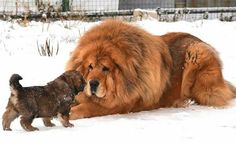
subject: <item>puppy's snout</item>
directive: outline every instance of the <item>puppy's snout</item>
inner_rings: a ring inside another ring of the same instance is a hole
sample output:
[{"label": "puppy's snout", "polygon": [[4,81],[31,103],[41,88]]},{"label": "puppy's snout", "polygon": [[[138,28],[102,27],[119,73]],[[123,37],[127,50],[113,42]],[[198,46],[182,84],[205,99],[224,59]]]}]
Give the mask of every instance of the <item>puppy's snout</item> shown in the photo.
[{"label": "puppy's snout", "polygon": [[84,90],[86,84],[84,83],[80,85],[77,93]]},{"label": "puppy's snout", "polygon": [[97,91],[97,87],[99,86],[99,81],[97,80],[92,80],[88,83],[90,84],[91,92],[94,93]]}]

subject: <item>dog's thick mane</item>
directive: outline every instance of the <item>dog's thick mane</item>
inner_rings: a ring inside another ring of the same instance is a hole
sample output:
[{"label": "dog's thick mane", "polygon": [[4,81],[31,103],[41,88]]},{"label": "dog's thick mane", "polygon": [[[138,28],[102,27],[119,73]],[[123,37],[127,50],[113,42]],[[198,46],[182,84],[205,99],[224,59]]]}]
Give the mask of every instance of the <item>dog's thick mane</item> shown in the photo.
[{"label": "dog's thick mane", "polygon": [[[70,59],[67,64],[66,70],[75,70],[80,71],[87,81],[95,80],[100,83],[98,87],[100,91],[91,95],[91,84],[87,85],[85,93],[82,98],[78,98],[78,101],[82,101],[82,104],[72,108],[71,113],[71,119],[77,119],[83,117],[89,117],[101,115],[149,110],[162,107],[180,107],[185,105],[186,99],[193,99],[198,103],[203,105],[218,106],[222,106],[226,105],[234,93],[234,88],[226,83],[222,75],[221,62],[216,51],[208,44],[190,34],[178,32],[159,36],[155,36],[137,27],[120,21],[112,20],[108,20],[88,30],[81,38],[76,48],[73,52]],[[104,74],[102,68],[104,59],[115,66],[115,69],[107,75]],[[93,98],[86,98],[86,96],[91,97],[98,97],[102,101],[93,101]]]},{"label": "dog's thick mane", "polygon": [[[119,103],[118,105],[124,104],[125,105],[134,99],[141,99],[145,105],[152,105],[157,102],[168,84],[169,80],[170,70],[172,66],[172,60],[169,52],[167,47],[164,42],[160,38],[156,38],[152,36],[143,30],[128,24],[123,23],[118,21],[108,21],[91,29],[82,37],[78,46],[79,51],[75,51],[72,56],[75,65],[68,64],[66,70],[75,69],[79,67],[83,67],[84,60],[88,58],[93,52],[98,57],[109,56],[112,61],[119,71],[113,75],[114,78],[115,92],[116,97],[112,96],[111,97],[118,99]],[[147,67],[152,63],[152,64],[156,63],[157,66],[152,68],[152,70],[146,71]],[[155,92],[148,90],[150,89],[156,89]],[[154,51],[155,55],[150,58]],[[161,76],[155,77],[156,73]],[[141,88],[139,83],[143,83]],[[156,49],[159,49],[157,54]],[[109,92],[113,95],[114,93]],[[91,45],[91,40],[93,42]],[[83,75],[84,73],[82,69]]]}]

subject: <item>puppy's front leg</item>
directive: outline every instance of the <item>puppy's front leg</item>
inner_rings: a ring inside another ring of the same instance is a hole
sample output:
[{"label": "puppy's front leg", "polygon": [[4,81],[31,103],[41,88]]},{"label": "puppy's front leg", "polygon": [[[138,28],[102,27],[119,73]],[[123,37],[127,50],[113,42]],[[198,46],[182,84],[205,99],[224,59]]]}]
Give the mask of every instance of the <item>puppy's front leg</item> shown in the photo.
[{"label": "puppy's front leg", "polygon": [[22,116],[21,119],[20,123],[23,129],[25,129],[27,131],[31,131],[40,130],[38,128],[34,127],[31,125],[33,121],[34,117],[32,116]]},{"label": "puppy's front leg", "polygon": [[60,113],[58,113],[57,116],[59,120],[64,127],[73,127],[74,125],[69,122],[69,114],[64,115]]},{"label": "puppy's front leg", "polygon": [[44,119],[43,117],[43,122],[46,127],[54,127],[56,125],[51,122],[52,118],[48,117],[45,117]]}]

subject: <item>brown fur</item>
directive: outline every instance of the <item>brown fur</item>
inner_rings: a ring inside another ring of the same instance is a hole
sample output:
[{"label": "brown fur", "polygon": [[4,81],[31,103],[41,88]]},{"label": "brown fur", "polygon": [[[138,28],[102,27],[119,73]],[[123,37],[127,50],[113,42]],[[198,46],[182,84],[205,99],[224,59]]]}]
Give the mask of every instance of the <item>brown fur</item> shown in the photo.
[{"label": "brown fur", "polygon": [[134,112],[153,109],[161,107],[169,107],[173,106],[177,107],[184,106],[187,99],[193,99],[198,103],[203,105],[218,106],[224,106],[234,95],[232,91],[233,85],[230,89],[228,84],[224,81],[222,74],[220,61],[217,54],[213,48],[199,39],[187,33],[171,33],[161,36],[154,36],[141,29],[119,21],[109,20],[89,30],[81,39],[78,45],[67,64],[66,70],[76,70],[81,72],[87,82],[84,93],[75,98],[80,104],[71,109],[70,119],[74,119],[120,113]]},{"label": "brown fur", "polygon": [[198,104],[212,106],[223,106],[227,105],[229,100],[236,96],[235,89],[232,85],[224,80],[222,73],[222,69],[221,62],[216,51],[210,45],[191,35],[187,33],[169,33],[160,37],[168,44],[170,51],[174,64],[172,71],[171,78],[171,85],[163,95],[160,101],[159,106],[161,107],[166,106],[168,107],[173,106],[177,107],[185,105],[186,100],[191,99],[198,103]]},{"label": "brown fur", "polygon": [[19,81],[23,78],[17,74],[13,74],[10,79],[11,95],[8,102],[5,113],[3,115],[3,120],[2,122],[3,130],[11,130],[10,125],[13,120],[19,116],[21,116],[21,120],[20,122],[22,127],[27,131],[31,131],[38,130],[38,128],[32,126],[31,124],[34,118],[43,117],[43,121],[46,126],[55,126],[51,121],[51,117],[57,116],[64,127],[70,127],[74,126],[69,121],[68,115],[69,117],[70,106],[74,100],[74,96],[78,94],[78,92],[82,91],[85,83],[82,77],[79,72],[75,71],[67,71],[53,81],[44,86],[22,87]]}]

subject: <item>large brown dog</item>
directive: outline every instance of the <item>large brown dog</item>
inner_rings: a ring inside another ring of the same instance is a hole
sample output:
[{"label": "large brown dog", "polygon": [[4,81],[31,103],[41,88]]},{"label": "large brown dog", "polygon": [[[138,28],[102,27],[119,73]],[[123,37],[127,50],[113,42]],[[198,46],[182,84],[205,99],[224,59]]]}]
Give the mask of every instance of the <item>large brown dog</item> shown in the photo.
[{"label": "large brown dog", "polygon": [[161,36],[154,36],[141,29],[119,21],[108,20],[93,28],[87,32],[81,39],[77,47],[74,51],[67,65],[66,70],[76,70],[81,72],[87,82],[84,93],[76,97],[79,104],[71,109],[70,119],[74,119],[120,113],[135,112],[145,110],[149,110],[161,107],[178,107],[185,106],[186,100],[191,99],[202,105],[217,106],[223,106],[227,104],[229,100],[235,96],[235,91],[233,86],[226,82],[223,78],[221,68],[221,63],[215,50],[209,45],[197,38],[187,33],[171,33]]}]

